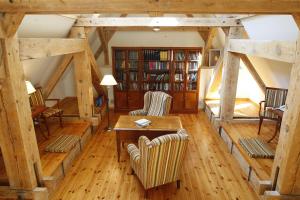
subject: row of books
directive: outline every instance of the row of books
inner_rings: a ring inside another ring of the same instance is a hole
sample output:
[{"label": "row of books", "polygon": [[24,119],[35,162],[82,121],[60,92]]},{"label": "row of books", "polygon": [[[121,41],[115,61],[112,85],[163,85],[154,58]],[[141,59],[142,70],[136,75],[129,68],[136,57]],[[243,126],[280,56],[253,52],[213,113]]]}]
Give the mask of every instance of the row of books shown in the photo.
[{"label": "row of books", "polygon": [[176,81],[183,81],[184,77],[183,78],[183,74],[175,74],[174,79]]},{"label": "row of books", "polygon": [[182,83],[175,83],[174,88],[175,91],[183,91],[184,89],[184,84]]},{"label": "row of books", "polygon": [[196,82],[189,82],[187,85],[187,90],[197,90],[197,86]]},{"label": "row of books", "polygon": [[128,54],[128,59],[131,60],[138,60],[138,51],[129,51]]},{"label": "row of books", "polygon": [[132,90],[138,90],[138,84],[136,83],[132,83],[130,84],[129,85],[129,89]]},{"label": "row of books", "polygon": [[138,81],[138,73],[136,72],[130,72],[129,75],[130,80],[133,81]]},{"label": "row of books", "polygon": [[147,81],[169,81],[169,74],[158,74],[160,75],[154,74],[150,74],[144,73],[144,80]]},{"label": "row of books", "polygon": [[187,77],[187,80],[190,81],[197,81],[197,73],[189,73]]},{"label": "row of books", "polygon": [[122,82],[118,82],[117,85],[118,90],[121,90],[122,91],[127,89],[126,84]]},{"label": "row of books", "polygon": [[115,54],[115,59],[122,60],[120,59],[125,59],[125,51],[116,51]]},{"label": "row of books", "polygon": [[198,62],[189,62],[188,67],[189,70],[198,70],[199,64]]},{"label": "row of books", "polygon": [[160,60],[162,61],[171,60],[172,56],[172,51],[170,50],[144,50],[143,52],[144,56],[144,60]]},{"label": "row of books", "polygon": [[145,90],[162,90],[166,91],[170,90],[170,84],[168,83],[144,83],[143,88]]},{"label": "row of books", "polygon": [[149,61],[151,62],[145,62],[144,65],[144,70],[167,70],[171,67],[169,67],[169,63],[167,62],[153,61]]},{"label": "row of books", "polygon": [[185,52],[181,51],[183,52],[176,52],[174,56],[175,56],[175,60],[178,61],[184,61],[185,59]]},{"label": "row of books", "polygon": [[126,73],[125,73],[122,71],[117,71],[116,74],[116,79],[119,81],[126,81],[127,80],[126,77]]},{"label": "row of books", "polygon": [[116,69],[125,69],[125,60],[116,60],[115,67],[116,65]]},{"label": "row of books", "polygon": [[138,69],[138,61],[130,60],[128,63],[128,68],[133,69]]},{"label": "row of books", "polygon": [[194,53],[189,53],[189,60],[199,60],[200,58],[200,54],[196,52]]}]

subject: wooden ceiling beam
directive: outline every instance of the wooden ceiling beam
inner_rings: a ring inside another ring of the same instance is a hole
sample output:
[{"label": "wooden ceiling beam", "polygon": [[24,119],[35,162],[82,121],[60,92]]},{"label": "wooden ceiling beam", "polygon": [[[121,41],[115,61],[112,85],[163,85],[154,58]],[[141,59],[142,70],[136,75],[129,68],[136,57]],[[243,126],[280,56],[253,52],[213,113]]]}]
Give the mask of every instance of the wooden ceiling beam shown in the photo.
[{"label": "wooden ceiling beam", "polygon": [[300,13],[295,13],[294,12],[293,17],[300,31]]},{"label": "wooden ceiling beam", "polygon": [[132,17],[128,18],[120,17],[101,17],[97,18],[80,18],[75,22],[74,26],[80,26],[89,27],[87,26],[104,27],[115,26],[128,27],[132,26],[135,27],[139,26],[148,27],[152,27],[156,26],[163,27],[221,27],[228,27],[241,26],[240,20],[233,19],[229,18],[203,18],[195,17],[191,18],[173,17]]},{"label": "wooden ceiling beam", "polygon": [[20,56],[22,60],[41,58],[45,57],[61,55],[73,53],[80,52],[85,50],[85,44],[86,46],[85,40],[81,39],[74,38],[70,39],[62,38],[21,38],[19,39],[20,49]]},{"label": "wooden ceiling beam", "polygon": [[99,36],[101,43],[103,47],[104,55],[104,60],[106,65],[110,64],[109,63],[109,59],[108,44],[108,36],[105,32],[102,27],[98,27],[97,30],[97,32]]},{"label": "wooden ceiling beam", "polygon": [[231,39],[229,42],[228,51],[238,53],[255,56],[266,58],[274,60],[286,62],[290,63],[294,63],[295,59],[296,47],[296,42],[282,41],[272,41],[260,40],[238,39]]},{"label": "wooden ceiling beam", "polygon": [[28,0],[18,1],[0,0],[0,12],[21,12],[33,14],[34,13],[59,13],[63,14],[70,13],[145,13],[153,12],[170,13],[235,13],[239,14],[243,13],[250,14],[262,13],[271,14],[283,14],[300,12],[300,2],[295,0],[278,0],[274,1],[266,0],[256,0],[255,2],[247,0],[221,0],[217,1],[213,0],[201,0],[197,1],[187,0],[176,1],[162,0],[141,0],[137,1],[127,0],[114,0],[116,1],[106,0],[99,1],[91,0],[87,0],[83,1],[79,0],[63,0],[65,1],[57,0],[42,0],[36,1]]},{"label": "wooden ceiling beam", "polygon": [[16,32],[24,17],[25,16],[24,13],[7,13],[1,18],[0,19],[0,38],[10,37],[14,35]]},{"label": "wooden ceiling beam", "polygon": [[210,28],[210,30],[208,34],[206,41],[205,39],[205,44],[204,48],[202,52],[202,61],[201,66],[208,66],[209,62],[209,50],[212,48],[213,40],[215,37],[217,33],[217,28],[213,27],[215,28]]},{"label": "wooden ceiling beam", "polygon": [[[94,56],[94,57],[97,61],[98,58],[101,54],[104,49],[104,45],[101,41],[101,43],[99,47],[95,53]],[[105,32],[109,33],[107,35],[107,43],[109,42],[117,30],[109,30],[105,29],[108,27],[104,27],[102,28],[106,31]],[[125,14],[121,14],[120,17],[125,17],[128,15],[124,13]],[[109,28],[113,28],[115,27],[111,27]],[[102,39],[100,38],[99,38],[100,40]]]},{"label": "wooden ceiling beam", "polygon": [[[153,31],[153,27],[136,27],[132,26],[130,27],[104,27],[102,28],[106,31]],[[160,27],[160,30],[163,31],[177,31],[181,32],[188,31],[209,31],[209,27]]]}]

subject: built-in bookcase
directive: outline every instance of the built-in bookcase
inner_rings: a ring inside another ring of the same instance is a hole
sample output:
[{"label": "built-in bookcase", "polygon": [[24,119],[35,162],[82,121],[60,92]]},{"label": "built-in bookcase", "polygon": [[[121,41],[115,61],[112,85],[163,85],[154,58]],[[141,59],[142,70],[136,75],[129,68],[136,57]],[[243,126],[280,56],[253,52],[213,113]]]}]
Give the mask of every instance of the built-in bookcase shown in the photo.
[{"label": "built-in bookcase", "polygon": [[114,89],[115,101],[115,109],[118,111],[131,110],[143,107],[143,96],[146,91],[163,91],[170,94],[173,98],[171,111],[176,112],[196,112],[198,107],[199,79],[199,66],[201,62],[201,49],[197,48],[152,48],[145,47],[141,48],[133,47],[113,47],[113,72],[118,84]]}]

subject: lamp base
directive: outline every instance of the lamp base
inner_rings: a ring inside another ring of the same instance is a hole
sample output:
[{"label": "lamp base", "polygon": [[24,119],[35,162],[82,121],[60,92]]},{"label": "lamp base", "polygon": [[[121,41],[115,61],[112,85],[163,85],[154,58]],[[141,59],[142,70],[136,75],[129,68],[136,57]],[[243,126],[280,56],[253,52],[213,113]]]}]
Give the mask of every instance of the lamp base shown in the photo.
[{"label": "lamp base", "polygon": [[113,131],[113,128],[111,127],[105,127],[104,131],[105,129],[105,132],[109,132]]}]

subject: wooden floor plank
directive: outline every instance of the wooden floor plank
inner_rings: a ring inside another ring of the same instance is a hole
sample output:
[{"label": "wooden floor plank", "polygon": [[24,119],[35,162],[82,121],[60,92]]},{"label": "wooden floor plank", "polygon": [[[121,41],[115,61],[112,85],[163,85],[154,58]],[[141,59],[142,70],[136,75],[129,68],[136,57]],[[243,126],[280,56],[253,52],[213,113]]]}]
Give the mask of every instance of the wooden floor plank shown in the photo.
[{"label": "wooden floor plank", "polygon": [[[234,116],[236,118],[258,118],[259,106],[255,103],[248,99],[237,99],[235,103]],[[219,115],[220,101],[219,99],[212,99],[214,100],[207,99],[209,100],[205,100],[205,104],[209,106],[214,115],[217,116]]]},{"label": "wooden floor plank", "polygon": [[[206,117],[205,113],[201,112],[198,114],[180,114],[183,125],[189,133],[191,138],[182,171],[182,181],[181,188],[177,191],[175,183],[165,185],[156,189],[149,190],[149,199],[215,199],[248,199],[250,200],[258,198],[245,178],[237,163],[227,150],[226,146],[213,129]],[[129,157],[126,151],[126,148],[122,149],[121,158],[121,162],[117,163],[116,153],[115,132],[98,132],[92,139],[67,173],[59,188],[54,194],[52,199],[138,199],[143,199],[144,195],[144,191],[141,184],[136,176],[130,174],[130,168]],[[113,120],[116,121],[118,115],[114,115]]]},{"label": "wooden floor plank", "polygon": [[[238,123],[234,122],[236,123],[222,123],[222,128],[223,126],[226,131],[226,132],[240,150],[242,154],[246,155],[246,159],[250,164],[253,168],[253,169],[262,180],[268,180],[270,179],[273,162],[273,159],[254,158],[250,158],[240,145],[238,141],[241,138],[245,138],[243,137],[249,138],[249,137],[253,138],[258,137],[265,141],[268,141],[271,137],[275,130],[275,124],[269,123],[263,123],[260,135],[257,135],[258,128],[258,124],[254,123]],[[269,143],[268,142],[268,146],[275,151],[278,141],[278,134],[273,141]]]}]

